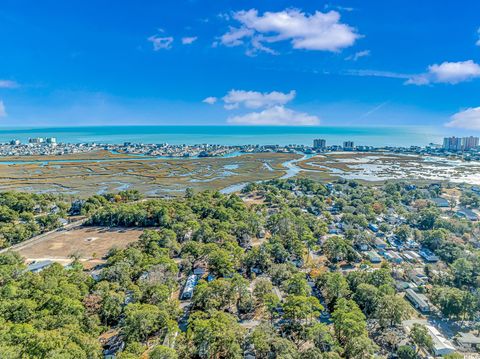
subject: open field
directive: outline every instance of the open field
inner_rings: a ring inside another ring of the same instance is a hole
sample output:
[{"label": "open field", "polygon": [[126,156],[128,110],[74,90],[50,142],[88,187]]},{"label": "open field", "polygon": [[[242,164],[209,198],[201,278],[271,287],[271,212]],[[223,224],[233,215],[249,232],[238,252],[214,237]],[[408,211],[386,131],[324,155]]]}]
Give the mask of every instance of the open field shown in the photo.
[{"label": "open field", "polygon": [[111,248],[124,248],[129,244],[136,241],[143,232],[141,229],[131,229],[95,227],[78,227],[70,230],[54,232],[38,241],[21,246],[14,249],[16,251],[29,262],[36,260],[51,260],[63,264],[67,264],[71,262],[71,256],[75,254],[86,267],[91,267],[102,262],[101,258],[105,256]]},{"label": "open field", "polygon": [[[173,196],[183,193],[186,188],[190,187],[196,190],[215,189],[220,190],[239,183],[272,179],[281,177],[286,171],[282,164],[287,161],[302,157],[296,154],[267,153],[247,154],[235,157],[190,159],[146,159],[138,158],[126,160],[122,158],[114,158],[108,161],[98,161],[102,158],[84,159],[84,154],[65,162],[45,162],[5,164],[0,164],[0,190],[14,190],[41,193],[54,192],[69,194],[85,197],[97,193],[112,192],[129,189],[136,189],[151,197],[160,196]],[[25,162],[29,158],[23,158]]]}]

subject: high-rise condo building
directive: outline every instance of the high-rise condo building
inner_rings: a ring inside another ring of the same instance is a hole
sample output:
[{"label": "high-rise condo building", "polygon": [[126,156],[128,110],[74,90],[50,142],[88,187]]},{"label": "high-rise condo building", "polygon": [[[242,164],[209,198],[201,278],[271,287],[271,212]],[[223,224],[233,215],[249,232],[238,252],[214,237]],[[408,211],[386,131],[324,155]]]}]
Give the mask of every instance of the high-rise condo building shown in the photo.
[{"label": "high-rise condo building", "polygon": [[479,139],[478,137],[468,136],[470,137],[466,137],[462,138],[462,146],[463,150],[468,150],[473,149],[479,146]]},{"label": "high-rise condo building", "polygon": [[448,137],[444,138],[443,144],[443,148],[450,151],[461,151],[462,149],[462,139],[458,137],[452,136],[454,137]]},{"label": "high-rise condo building", "polygon": [[354,142],[352,141],[347,141],[343,142],[343,149],[346,150],[353,150],[354,148]]},{"label": "high-rise condo building", "polygon": [[325,149],[326,147],[326,140],[324,139],[314,139],[313,144],[314,149]]}]

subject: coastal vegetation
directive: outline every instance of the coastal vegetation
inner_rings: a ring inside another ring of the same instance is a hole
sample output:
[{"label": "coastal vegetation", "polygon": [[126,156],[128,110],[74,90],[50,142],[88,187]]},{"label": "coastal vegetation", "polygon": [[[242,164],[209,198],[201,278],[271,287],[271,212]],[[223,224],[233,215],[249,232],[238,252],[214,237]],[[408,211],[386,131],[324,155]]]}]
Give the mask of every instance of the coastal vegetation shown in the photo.
[{"label": "coastal vegetation", "polygon": [[135,189],[149,197],[172,196],[181,196],[187,187],[198,191],[210,189],[224,189],[236,184],[267,180],[284,176],[286,170],[282,164],[291,160],[301,158],[299,154],[285,153],[268,153],[246,154],[234,157],[212,158],[176,158],[168,159],[143,157],[128,155],[109,155],[105,157],[100,153],[94,153],[57,156],[54,160],[38,157],[24,157],[21,162],[13,161],[5,163],[0,162],[0,190],[6,191],[11,190],[36,193],[61,193],[67,196],[87,198],[93,195]]},{"label": "coastal vegetation", "polygon": [[19,243],[39,234],[53,230],[62,226],[60,219],[65,218],[70,207],[69,201],[65,197],[49,194],[36,194],[13,192],[4,192],[0,194],[0,249]]}]

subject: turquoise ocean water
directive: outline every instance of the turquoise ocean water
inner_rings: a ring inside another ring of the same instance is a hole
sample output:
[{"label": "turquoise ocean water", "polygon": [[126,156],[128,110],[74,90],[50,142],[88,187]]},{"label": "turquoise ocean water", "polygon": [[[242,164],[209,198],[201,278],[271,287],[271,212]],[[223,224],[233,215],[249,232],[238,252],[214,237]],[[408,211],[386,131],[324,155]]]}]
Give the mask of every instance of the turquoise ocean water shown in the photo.
[{"label": "turquoise ocean water", "polygon": [[327,140],[327,145],[340,145],[343,141],[350,140],[355,141],[355,145],[396,146],[425,145],[432,143],[441,143],[444,134],[438,128],[420,127],[411,126],[407,127],[274,127],[222,126],[118,126],[116,127],[81,127],[47,128],[0,128],[0,142],[6,142],[16,138],[25,143],[30,137],[56,137],[58,142],[69,143],[97,143],[120,144],[125,142],[142,143],[197,144],[204,143],[230,145],[257,144],[265,145],[270,144],[286,145],[290,144],[311,145],[314,138],[323,138]]}]

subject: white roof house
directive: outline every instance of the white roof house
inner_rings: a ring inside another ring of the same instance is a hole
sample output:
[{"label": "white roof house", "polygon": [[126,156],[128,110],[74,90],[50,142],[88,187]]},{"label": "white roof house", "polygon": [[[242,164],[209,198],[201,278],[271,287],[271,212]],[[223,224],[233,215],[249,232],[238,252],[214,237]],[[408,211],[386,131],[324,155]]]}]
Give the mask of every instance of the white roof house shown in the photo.
[{"label": "white roof house", "polygon": [[425,325],[433,341],[433,351],[436,356],[441,356],[453,353],[455,352],[455,348],[452,343],[441,334],[435,327],[429,325]]},{"label": "white roof house", "polygon": [[197,276],[194,274],[193,274],[189,276],[186,282],[184,289],[182,293],[181,299],[186,300],[186,299],[190,299],[192,298],[194,289],[197,283]]},{"label": "white roof house", "polygon": [[410,289],[406,289],[406,296],[410,301],[413,305],[416,308],[422,312],[426,313],[430,311],[430,306],[428,300],[425,295],[415,292],[413,289],[409,288]]}]

